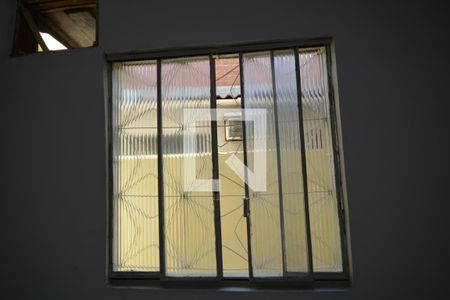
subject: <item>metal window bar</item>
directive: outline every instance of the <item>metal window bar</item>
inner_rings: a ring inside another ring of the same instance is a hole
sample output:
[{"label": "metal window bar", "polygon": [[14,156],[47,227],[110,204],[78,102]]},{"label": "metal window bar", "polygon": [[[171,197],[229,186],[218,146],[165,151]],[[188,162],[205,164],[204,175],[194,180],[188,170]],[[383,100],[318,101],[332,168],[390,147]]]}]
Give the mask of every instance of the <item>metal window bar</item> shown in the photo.
[{"label": "metal window bar", "polygon": [[301,147],[302,174],[303,181],[304,203],[306,223],[307,240],[308,258],[308,273],[311,275],[313,272],[312,245],[311,238],[310,217],[309,214],[309,200],[308,195],[307,174],[306,162],[305,145],[305,141],[303,123],[302,95],[301,90],[301,86],[300,65],[299,61],[298,48],[294,48],[295,64],[296,81],[297,91],[298,111],[299,117],[299,128]]},{"label": "metal window bar", "polygon": [[283,277],[286,277],[287,272],[286,257],[286,249],[285,232],[284,213],[283,200],[282,177],[281,163],[280,150],[280,144],[278,116],[277,99],[276,81],[275,76],[276,76],[275,72],[274,55],[273,51],[270,51],[270,61],[272,80],[273,97],[274,117],[276,148],[277,173],[278,177],[278,190],[280,217],[280,225],[281,247],[282,259]]},{"label": "metal window bar", "polygon": [[159,245],[160,253],[159,251],[160,263],[160,276],[163,280],[166,276],[165,249],[165,233],[164,210],[164,199],[163,168],[162,132],[163,131],[162,124],[162,107],[161,70],[161,59],[158,59],[157,62],[157,150],[158,172],[158,192],[159,214]]},{"label": "metal window bar", "polygon": [[[244,204],[244,216],[247,222],[247,242],[248,264],[249,278],[250,280],[254,278],[253,273],[253,268],[251,250],[251,220],[250,215],[249,194],[248,179],[248,175],[247,168],[245,168],[244,171],[245,180],[244,184],[245,190],[245,196],[243,200]],[[241,109],[245,110],[245,99],[244,92],[245,90],[244,77],[243,54],[242,51],[239,55],[240,77],[241,101]],[[243,139],[243,152],[244,166],[248,166],[247,148],[246,137],[246,126],[245,115],[242,121]]]},{"label": "metal window bar", "polygon": [[[212,55],[209,56],[210,68],[210,89],[211,93],[210,100],[210,107],[213,111],[212,112],[214,115],[211,120],[211,142],[213,166],[212,175],[213,180],[219,179],[219,166],[217,132],[217,122],[215,117],[216,101],[216,76],[215,61]],[[216,249],[217,273],[217,279],[221,279],[223,276],[223,267],[222,244],[222,239],[220,204],[220,191],[213,191],[214,210],[215,236],[216,241],[215,245]]]},{"label": "metal window bar", "polygon": [[329,98],[329,106],[328,108],[330,117],[331,129],[332,134],[331,135],[334,161],[335,181],[337,192],[337,198],[339,211],[338,212],[340,226],[340,234],[341,250],[343,271],[342,274],[349,274],[349,262],[345,223],[345,212],[343,199],[344,199],[341,174],[341,165],[339,147],[339,140],[338,127],[336,115],[337,111],[336,111],[334,91],[332,79],[332,72],[331,68],[332,64],[331,55],[331,50],[330,45],[325,45],[327,79]]}]

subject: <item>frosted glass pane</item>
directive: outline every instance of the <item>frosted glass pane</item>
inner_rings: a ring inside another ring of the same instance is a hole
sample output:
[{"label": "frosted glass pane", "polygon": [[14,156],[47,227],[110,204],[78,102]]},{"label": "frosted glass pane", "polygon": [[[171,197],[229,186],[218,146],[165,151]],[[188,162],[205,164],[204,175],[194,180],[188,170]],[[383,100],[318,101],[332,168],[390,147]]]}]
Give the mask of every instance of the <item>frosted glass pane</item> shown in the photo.
[{"label": "frosted glass pane", "polygon": [[[223,272],[224,276],[229,278],[244,277],[248,277],[248,259],[247,220],[243,215],[243,199],[245,196],[245,185],[243,180],[239,177],[235,171],[230,168],[226,161],[234,155],[241,161],[244,161],[243,156],[243,142],[240,138],[230,139],[226,132],[227,128],[231,128],[231,124],[237,125],[242,125],[242,121],[234,121],[237,123],[231,123],[233,119],[233,115],[227,114],[219,110],[218,116],[217,129],[219,174],[220,184],[220,201],[222,240]],[[240,88],[240,75],[239,60],[237,55],[231,57],[227,56],[216,59],[216,83],[217,99],[216,104],[218,109],[241,109]]]},{"label": "frosted glass pane", "polygon": [[301,50],[299,55],[302,87],[302,101],[307,168],[308,188],[313,260],[314,272],[342,272],[342,259],[337,200],[337,191],[335,181],[335,171],[329,110],[326,57],[324,48]]},{"label": "frosted glass pane", "polygon": [[280,212],[280,208],[278,184],[277,161],[273,91],[271,65],[269,53],[250,53],[243,56],[244,79],[244,103],[246,109],[251,108],[266,109],[267,117],[267,134],[266,139],[267,149],[254,149],[254,139],[263,137],[254,134],[252,127],[247,121],[246,126],[247,160],[250,170],[254,169],[253,151],[265,151],[267,156],[267,190],[263,192],[255,192],[250,189],[249,199],[250,203],[251,249],[253,272],[253,277],[276,277],[283,276],[283,267]]},{"label": "frosted glass pane", "polygon": [[196,124],[196,131],[197,153],[183,154],[183,108],[210,108],[210,71],[208,58],[185,58],[176,60],[163,60],[161,74],[163,130],[162,143],[163,153],[164,207],[166,276],[180,276],[211,277],[217,274],[216,266],[214,214],[213,196],[212,192],[185,192],[184,185],[184,155],[194,155],[196,160],[196,169],[197,179],[212,179],[211,122],[200,122]]},{"label": "frosted glass pane", "polygon": [[298,102],[296,78],[295,65],[295,54],[293,50],[289,51],[278,51],[274,52],[274,70],[276,91],[279,139],[279,146],[282,187],[282,194],[284,221],[285,254],[286,268],[287,272],[308,272],[308,255],[304,196],[301,151]]},{"label": "frosted glass pane", "polygon": [[113,65],[113,96],[112,100],[113,120],[113,176],[114,184],[113,217],[114,226],[113,239],[113,271],[159,272],[159,245],[157,169],[156,106],[157,91],[156,86],[156,62],[151,62],[117,63]]}]

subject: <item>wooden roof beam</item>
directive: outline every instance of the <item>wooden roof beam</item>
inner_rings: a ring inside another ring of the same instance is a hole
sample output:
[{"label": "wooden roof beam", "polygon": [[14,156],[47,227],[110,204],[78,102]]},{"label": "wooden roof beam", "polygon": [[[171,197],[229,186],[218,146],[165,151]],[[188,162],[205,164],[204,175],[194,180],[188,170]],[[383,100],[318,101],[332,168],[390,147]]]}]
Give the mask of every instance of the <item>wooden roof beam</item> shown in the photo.
[{"label": "wooden roof beam", "polygon": [[38,11],[42,13],[61,11],[70,9],[89,8],[94,8],[98,5],[96,0],[25,0],[29,8],[35,11]]}]

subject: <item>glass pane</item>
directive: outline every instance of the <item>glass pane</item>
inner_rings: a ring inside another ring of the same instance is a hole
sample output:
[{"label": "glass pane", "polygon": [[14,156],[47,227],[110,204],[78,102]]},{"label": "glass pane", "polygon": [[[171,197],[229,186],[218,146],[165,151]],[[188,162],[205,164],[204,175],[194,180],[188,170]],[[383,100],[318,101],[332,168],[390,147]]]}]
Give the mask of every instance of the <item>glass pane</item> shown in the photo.
[{"label": "glass pane", "polygon": [[337,202],[337,191],[336,187],[332,138],[329,109],[326,57],[324,48],[301,50],[299,55],[300,63],[302,94],[302,101],[307,168],[308,189],[313,259],[314,272],[342,272],[342,261],[340,231]]},{"label": "glass pane", "polygon": [[187,155],[196,157],[196,179],[212,179],[211,122],[197,122],[195,138],[197,145],[197,153],[183,153],[183,109],[194,109],[199,108],[206,109],[210,107],[210,77],[209,58],[205,58],[188,58],[173,60],[163,60],[162,65],[162,119],[163,130],[162,143],[163,153],[164,207],[166,276],[188,276],[205,277],[216,276],[215,236],[213,194],[212,192],[199,192],[185,191],[184,182],[184,159]]},{"label": "glass pane", "polygon": [[157,169],[156,106],[157,93],[156,86],[156,64],[152,62],[138,62],[134,63],[118,63],[113,65],[113,97],[112,101],[113,119],[113,163],[114,189],[113,212],[114,231],[113,236],[113,271],[122,271],[155,272],[159,271],[159,246]]},{"label": "glass pane", "polygon": [[[218,116],[217,128],[219,165],[220,193],[221,226],[222,234],[222,245],[223,267],[224,277],[248,277],[248,259],[247,220],[243,214],[243,199],[245,196],[245,186],[244,182],[238,175],[226,162],[234,155],[242,162],[243,160],[242,121],[240,115],[231,111],[231,109],[241,109],[240,84],[240,74],[239,59],[236,55],[232,56],[228,55],[227,56],[219,57],[215,59],[216,73],[216,84]],[[230,110],[224,112],[222,109]]]},{"label": "glass pane", "polygon": [[278,51],[274,52],[274,72],[275,80],[279,138],[279,147],[282,187],[282,197],[284,220],[285,258],[287,272],[308,272],[308,255],[303,181],[301,151],[301,147],[297,90],[295,66],[295,55],[293,50],[288,51]]},{"label": "glass pane", "polygon": [[[267,131],[266,136],[257,135],[250,123],[246,121],[246,128],[247,160],[249,169],[254,170],[255,162],[253,158],[254,151],[265,151],[267,160],[267,182],[266,191],[260,192],[254,191],[249,187],[251,238],[251,251],[254,277],[272,277],[283,276],[283,261],[281,231],[281,226],[278,176],[277,167],[277,150],[275,128],[274,101],[270,53],[248,53],[243,56],[244,80],[244,97],[245,109],[253,108],[260,109],[266,109],[267,119]],[[256,149],[254,139],[266,138],[267,149]]]}]

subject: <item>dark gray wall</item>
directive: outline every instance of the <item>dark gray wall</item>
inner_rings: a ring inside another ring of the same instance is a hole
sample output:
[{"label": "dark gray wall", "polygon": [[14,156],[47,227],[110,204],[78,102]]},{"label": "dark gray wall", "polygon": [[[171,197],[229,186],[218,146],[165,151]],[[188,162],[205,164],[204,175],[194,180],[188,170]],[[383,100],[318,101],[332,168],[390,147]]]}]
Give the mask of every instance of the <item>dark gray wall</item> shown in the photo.
[{"label": "dark gray wall", "polygon": [[[0,5],[0,247],[0,299],[173,299],[180,297],[191,299],[248,299],[281,297],[289,299],[402,299],[445,298],[450,273],[449,221],[449,108],[448,41],[450,21],[445,1],[409,1],[404,3],[389,1],[286,1],[188,1],[100,0],[100,48],[9,58],[15,9],[13,0],[1,0]],[[106,221],[103,68],[103,53],[254,40],[319,37],[332,36],[336,39],[338,75],[348,187],[353,257],[354,283],[352,288],[342,291],[319,291],[228,293],[214,291],[134,290],[112,288],[105,285]]]}]

